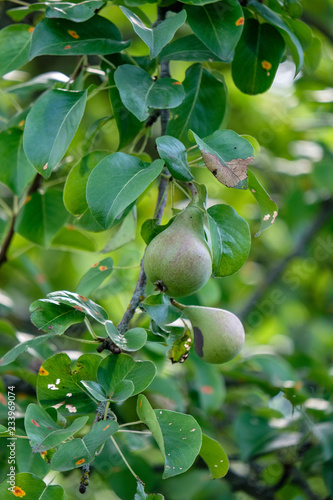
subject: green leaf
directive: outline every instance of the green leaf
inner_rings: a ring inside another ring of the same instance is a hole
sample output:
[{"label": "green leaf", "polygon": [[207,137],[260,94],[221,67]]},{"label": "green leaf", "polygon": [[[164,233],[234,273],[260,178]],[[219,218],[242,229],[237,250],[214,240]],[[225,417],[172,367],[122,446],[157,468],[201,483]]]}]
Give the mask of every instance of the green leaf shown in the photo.
[{"label": "green leaf", "polygon": [[74,166],[67,177],[64,189],[64,204],[69,212],[74,215],[81,215],[90,212],[88,206],[86,199],[86,187],[89,175],[95,166],[104,158],[109,154],[107,151],[93,151],[82,158]]},{"label": "green leaf", "polygon": [[159,447],[165,462],[163,477],[164,479],[172,477],[183,473],[191,467],[200,450],[202,442],[202,434],[200,426],[192,416],[168,410],[153,410],[150,404],[145,396],[139,394],[137,406],[137,412],[139,417],[150,429]]},{"label": "green leaf", "polygon": [[136,235],[137,223],[136,208],[134,207],[123,220],[122,223],[117,226],[115,231],[103,249],[101,253],[108,253],[116,250],[127,244],[135,239]]},{"label": "green leaf", "polygon": [[206,415],[219,411],[222,406],[226,396],[226,390],[223,377],[221,375],[219,367],[215,365],[207,363],[200,358],[195,352],[192,352],[190,356],[190,363],[193,363],[193,369],[195,376],[195,385],[197,390],[200,407]]},{"label": "green leaf", "polygon": [[8,187],[18,196],[22,194],[25,188],[32,180],[36,174],[35,170],[28,160],[24,152],[22,141],[23,132],[18,128],[11,128],[0,133],[0,154],[1,160],[0,181]]},{"label": "green leaf", "polygon": [[31,41],[31,27],[24,24],[13,25],[3,28],[0,32],[0,77],[24,65],[29,59],[29,53]]},{"label": "green leaf", "polygon": [[97,321],[104,324],[108,317],[106,311],[100,306],[91,300],[77,293],[66,291],[58,291],[47,294],[47,298],[51,300],[56,304],[64,304],[70,306],[76,310],[81,312],[90,316]]},{"label": "green leaf", "polygon": [[13,500],[14,496],[17,497],[24,498],[24,500],[66,500],[66,494],[62,487],[58,485],[47,485],[39,478],[33,474],[29,473],[19,473],[15,475],[15,494],[10,488],[12,487],[8,483],[8,477],[0,486],[0,495],[2,500]]},{"label": "green leaf", "polygon": [[130,45],[130,41],[126,42],[122,41],[120,32],[116,26],[106,18],[96,15],[87,21],[78,23],[65,19],[53,19],[43,18],[37,25],[33,33],[30,52],[29,56],[30,60],[37,56],[44,55],[79,55],[90,54],[105,55],[119,52]]},{"label": "green leaf", "polygon": [[161,325],[166,324],[172,323],[178,319],[181,315],[181,311],[180,311],[172,305],[169,298],[164,295],[166,294],[160,293],[161,294],[152,295],[148,296],[141,304],[144,309],[146,310],[149,315],[156,323]]},{"label": "green leaf", "polygon": [[259,230],[254,236],[259,236],[261,232],[270,227],[274,223],[276,218],[278,214],[278,208],[276,204],[269,195],[251,171],[248,171],[248,188],[255,198],[259,206],[262,218],[261,222],[261,226]]},{"label": "green leaf", "polygon": [[309,47],[305,50],[304,55],[304,69],[308,75],[309,74],[313,73],[317,68],[321,60],[322,54],[322,44],[319,38],[313,36]]},{"label": "green leaf", "polygon": [[265,20],[276,28],[280,32],[284,39],[290,50],[296,66],[296,74],[298,73],[303,65],[304,59],[303,49],[301,43],[297,37],[288,25],[280,15],[273,11],[265,5],[255,0],[251,0],[248,2],[248,6],[253,6],[260,16],[262,16]]},{"label": "green leaf", "polygon": [[137,489],[136,493],[134,497],[134,500],[165,500],[165,497],[161,494],[159,493],[155,494],[151,494],[147,495],[144,490],[144,485],[140,482],[138,480],[137,485]]},{"label": "green leaf", "polygon": [[235,273],[241,268],[248,258],[251,247],[251,235],[249,226],[246,220],[239,216],[235,210],[230,206],[221,204],[212,206],[208,209],[209,216],[213,218],[221,237],[222,245],[222,256],[217,269],[214,270],[214,276],[219,277],[228,276]]},{"label": "green leaf", "polygon": [[89,177],[87,185],[87,200],[91,211],[96,220],[102,227],[106,228],[110,227],[117,217],[133,202],[137,199],[150,184],[162,171],[164,164],[162,160],[156,160],[150,165],[145,165],[139,158],[122,153],[114,153],[100,161],[94,169]]},{"label": "green leaf", "polygon": [[92,462],[96,457],[95,452],[108,438],[118,430],[118,426],[117,422],[109,420],[103,420],[94,424],[90,431],[85,435],[83,439],[75,439],[67,442],[61,445],[56,453],[52,457],[50,465],[53,470],[62,471],[70,470]]},{"label": "green leaf", "polygon": [[27,409],[25,415],[25,428],[33,453],[42,452],[57,446],[63,441],[67,440],[80,430],[81,430],[86,423],[89,417],[87,416],[77,418],[65,429],[59,426],[43,408],[35,404],[30,404]]},{"label": "green leaf", "polygon": [[211,479],[218,479],[223,477],[227,474],[229,466],[229,461],[227,456],[221,445],[215,440],[204,434],[202,436],[202,444],[199,455],[205,461],[208,466],[211,473]]},{"label": "green leaf", "polygon": [[52,339],[56,333],[53,332],[46,335],[42,335],[29,340],[18,344],[4,355],[0,361],[0,366],[4,366],[9,364],[16,360],[19,355],[23,353],[29,348],[34,348],[42,344],[46,341]]},{"label": "green leaf", "polygon": [[44,408],[52,406],[58,410],[64,416],[86,414],[90,413],[96,410],[96,404],[86,392],[85,388],[82,383],[83,380],[96,381],[97,368],[101,358],[99,355],[91,354],[85,354],[79,357],[75,366],[71,369],[71,360],[67,354],[63,353],[58,353],[44,361],[39,371],[37,382],[37,395],[39,404]]},{"label": "green leaf", "polygon": [[[227,103],[227,91],[223,76],[215,72],[214,75],[200,65],[202,64],[194,64],[187,69],[185,79],[183,83],[186,95],[182,104],[173,110],[167,129],[167,134],[176,137],[187,146],[189,144],[188,133],[189,129],[195,130],[198,135],[204,137],[212,133],[220,127],[226,111]],[[209,116],[207,116],[207,109],[209,109]]]},{"label": "green leaf", "polygon": [[165,230],[171,224],[174,219],[174,217],[169,220],[167,224],[161,225],[159,219],[149,219],[144,222],[141,228],[141,233],[140,231],[141,236],[147,245],[159,234]]},{"label": "green leaf", "polygon": [[[22,21],[27,15],[33,12],[46,10],[45,9],[45,4],[41,2],[42,3],[34,3],[26,6],[15,8],[10,9],[6,11],[6,13],[13,21],[18,22]],[[28,55],[29,53],[30,45],[28,49]],[[31,32],[32,34],[32,29]]]},{"label": "green leaf", "polygon": [[185,362],[189,355],[192,343],[192,339],[188,330],[184,327],[185,333],[181,338],[174,341],[172,346],[168,352],[168,357],[172,363],[181,363]]},{"label": "green leaf", "polygon": [[248,411],[244,411],[237,416],[234,427],[234,434],[240,450],[240,456],[242,461],[246,462],[251,458],[257,455],[260,451],[264,447],[277,436],[277,431],[269,426],[269,424],[266,418],[254,415]]},{"label": "green leaf", "polygon": [[220,0],[181,0],[182,3],[192,5],[204,5],[217,2]]},{"label": "green leaf", "polygon": [[31,322],[39,329],[46,331],[52,331],[52,335],[56,335],[64,333],[72,324],[78,323],[84,321],[84,313],[69,306],[45,299],[35,300],[31,305],[29,309],[31,313]]},{"label": "green leaf", "polygon": [[171,78],[161,78],[154,81],[145,70],[137,66],[127,64],[123,64],[117,68],[114,74],[114,78],[123,103],[129,111],[135,115],[138,120],[143,121],[147,119],[149,115],[148,107],[160,109],[173,108],[180,105],[185,96],[184,89],[181,83]]},{"label": "green leaf", "polygon": [[171,136],[165,135],[156,139],[157,149],[160,156],[165,162],[165,163],[173,177],[179,180],[184,181],[189,181],[194,178],[190,170],[187,160],[187,154],[186,149],[182,142]]},{"label": "green leaf", "polygon": [[141,328],[135,328],[128,330],[122,335],[121,335],[111,321],[107,321],[105,325],[106,331],[108,335],[115,344],[122,350],[130,352],[140,350],[145,344],[147,340],[147,334],[145,329]]},{"label": "green leaf", "polygon": [[81,382],[83,386],[84,386],[94,399],[101,402],[102,401],[108,401],[108,398],[109,399],[104,390],[97,382],[91,381],[84,381],[82,380]]},{"label": "green leaf", "polygon": [[56,167],[66,152],[77,130],[84,112],[86,101],[87,91],[72,91],[60,89],[56,89],[48,92],[38,99],[27,116],[23,138],[23,144],[25,152],[29,160],[36,169],[43,177],[48,178],[51,174],[52,170]]},{"label": "green leaf", "polygon": [[109,79],[110,88],[109,93],[113,111],[118,130],[119,138],[118,150],[119,150],[125,147],[134,139],[141,129],[142,125],[140,121],[125,107],[121,99],[120,94],[115,82],[114,76],[115,70],[107,68],[107,72]]},{"label": "green leaf", "polygon": [[[236,48],[234,58],[232,64],[232,75],[235,85],[244,93],[254,95],[267,91],[272,84],[277,70],[285,49],[285,44],[283,38],[275,27],[266,23],[260,24],[256,19],[247,19],[242,36]],[[243,77],[246,73],[246,78]]]},{"label": "green leaf", "polygon": [[220,61],[220,59],[214,54],[194,35],[189,35],[184,37],[179,38],[173,41],[164,48],[159,55],[159,59],[167,61],[168,60],[195,61],[207,61],[211,62]]},{"label": "green leaf", "polygon": [[107,394],[114,394],[118,384],[124,380],[133,382],[134,387],[132,395],[133,396],[146,389],[154,378],[156,373],[156,366],[150,361],[134,361],[130,355],[122,354],[106,357],[100,364],[97,375],[99,384],[103,387]]},{"label": "green leaf", "polygon": [[63,204],[62,192],[50,189],[43,194],[36,192],[29,196],[20,212],[15,224],[15,231],[28,240],[36,244],[46,247],[50,246],[52,240],[64,225],[68,218],[68,214]]},{"label": "green leaf", "polygon": [[104,4],[104,0],[88,0],[77,3],[63,2],[53,1],[47,4],[45,16],[48,18],[61,18],[68,19],[75,22],[82,22],[86,21],[95,15],[95,11],[101,8]]},{"label": "green leaf", "polygon": [[218,130],[210,136],[202,140],[196,133],[192,132],[201,152],[205,165],[209,169],[219,182],[229,187],[244,189],[244,182],[247,178],[247,165],[254,160],[254,151],[252,146],[249,141],[240,136],[233,131],[229,130]]},{"label": "green leaf", "polygon": [[97,252],[97,243],[95,239],[91,236],[86,234],[75,228],[71,225],[66,225],[68,226],[62,228],[52,241],[52,248],[57,248],[66,250],[71,249],[78,250],[82,250],[90,252]]},{"label": "green leaf", "polygon": [[94,264],[89,270],[81,279],[76,289],[76,293],[87,297],[100,286],[107,277],[110,276],[113,270],[113,262],[112,258],[108,257]]},{"label": "green leaf", "polygon": [[136,34],[143,40],[150,50],[150,56],[153,60],[161,51],[173,38],[177,30],[185,23],[186,17],[186,12],[183,10],[177,14],[170,17],[161,22],[155,27],[151,29],[146,27],[139,17],[126,7],[120,7],[121,10],[131,23]]},{"label": "green leaf", "polygon": [[242,33],[244,21],[243,12],[238,0],[227,0],[227,1],[215,3],[199,7],[195,6],[190,6],[186,7],[187,15],[187,21],[196,36],[203,42],[206,47],[223,61],[229,61]]}]

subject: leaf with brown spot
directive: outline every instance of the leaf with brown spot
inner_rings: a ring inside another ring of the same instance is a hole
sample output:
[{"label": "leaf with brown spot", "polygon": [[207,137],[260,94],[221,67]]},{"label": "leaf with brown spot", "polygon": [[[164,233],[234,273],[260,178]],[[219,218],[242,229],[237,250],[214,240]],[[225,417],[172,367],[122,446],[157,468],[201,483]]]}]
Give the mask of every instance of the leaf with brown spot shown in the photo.
[{"label": "leaf with brown spot", "polygon": [[242,189],[247,189],[247,165],[252,162],[254,158],[254,151],[252,146],[249,141],[230,130],[218,130],[204,140],[199,137],[193,132],[194,137],[200,149],[205,165],[211,171],[218,181],[228,187]]}]

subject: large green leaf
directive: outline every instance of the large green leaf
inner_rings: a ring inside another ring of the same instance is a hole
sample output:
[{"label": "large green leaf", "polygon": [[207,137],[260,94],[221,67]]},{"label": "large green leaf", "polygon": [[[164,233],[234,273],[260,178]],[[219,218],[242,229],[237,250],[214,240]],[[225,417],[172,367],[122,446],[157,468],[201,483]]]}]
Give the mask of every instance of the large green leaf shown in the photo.
[{"label": "large green leaf", "polygon": [[262,218],[261,221],[261,226],[259,230],[255,236],[259,236],[262,231],[270,227],[274,223],[276,218],[278,214],[278,208],[276,204],[269,195],[251,171],[248,171],[248,188],[255,198],[259,205],[260,210]]},{"label": "large green leaf", "polygon": [[71,370],[71,360],[67,354],[63,353],[58,353],[44,361],[39,371],[37,382],[37,395],[39,404],[44,408],[52,406],[58,410],[64,416],[72,415],[87,414],[96,410],[96,403],[90,396],[81,382],[83,380],[89,380],[96,381],[97,368],[101,358],[100,356],[92,354],[85,354],[79,357],[74,368]]},{"label": "large green leaf", "polygon": [[214,277],[220,277],[227,276],[232,274],[239,270],[247,260],[251,246],[251,235],[249,226],[246,220],[239,216],[235,210],[230,205],[212,205],[208,210],[208,214],[214,221],[220,234],[222,245],[222,255],[217,269],[214,269]]},{"label": "large green leaf", "polygon": [[109,93],[113,111],[118,130],[119,138],[118,150],[122,149],[132,141],[141,129],[142,125],[140,121],[125,107],[121,99],[119,91],[116,86],[114,76],[115,70],[107,68],[107,72],[109,79],[110,88]]},{"label": "large green leaf", "polygon": [[285,49],[285,44],[283,38],[275,27],[266,23],[260,24],[256,19],[247,19],[241,39],[236,48],[234,58],[232,64],[232,76],[235,84],[242,92],[252,95],[258,94],[267,91],[272,84],[277,70]]},{"label": "large green leaf", "polygon": [[75,420],[66,428],[60,427],[43,408],[35,404],[30,404],[27,409],[25,415],[25,428],[33,453],[45,451],[61,444],[61,442],[66,440],[71,437],[85,425],[89,417],[87,416],[80,417]]},{"label": "large green leaf", "polygon": [[161,52],[159,56],[159,60],[171,60],[194,61],[208,61],[212,62],[221,60],[214,54],[194,35],[187,35],[187,36],[179,38],[173,41],[164,48]]},{"label": "large green leaf", "polygon": [[[223,76],[214,72],[214,74],[205,69],[199,64],[195,64],[186,70],[186,77],[183,83],[186,95],[184,100],[181,105],[172,110],[171,119],[168,124],[166,133],[177,138],[187,146],[190,143],[187,135],[189,128],[193,130],[200,136],[204,137],[212,133],[220,127],[226,111],[227,101],[227,91]],[[209,115],[206,114],[209,109]]]},{"label": "large green leaf", "polygon": [[187,15],[187,21],[194,33],[204,44],[209,50],[218,56],[221,60],[228,61],[234,50],[240,38],[242,32],[244,21],[243,12],[238,0],[225,0],[225,1],[202,6],[190,6],[186,7]]},{"label": "large green leaf", "polygon": [[94,424],[89,433],[85,435],[83,439],[76,438],[61,445],[56,453],[52,457],[50,465],[53,470],[62,471],[70,470],[74,468],[80,467],[84,464],[90,464],[96,457],[95,452],[108,438],[118,430],[118,426],[117,422],[110,420],[103,420]]},{"label": "large green leaf", "polygon": [[29,348],[33,348],[38,346],[51,339],[57,333],[53,332],[45,335],[38,336],[24,342],[22,342],[15,346],[3,356],[0,360],[0,366],[4,366],[9,364],[14,361],[15,361],[18,356],[23,353]]},{"label": "large green leaf", "polygon": [[155,160],[152,164],[147,166],[139,158],[122,153],[115,153],[105,158],[99,162],[92,172],[88,180],[87,187],[87,200],[91,211],[96,220],[102,227],[106,228],[110,227],[115,220],[131,203],[135,201],[150,184],[162,171],[164,164],[163,160]]},{"label": "large green leaf", "polygon": [[[275,12],[265,5],[255,0],[251,0],[248,2],[248,6],[253,6],[258,13],[269,23],[275,27],[281,34],[284,38],[290,50],[294,60],[296,67],[296,74],[300,71],[304,61],[304,55],[302,46],[299,40],[293,31],[279,14]],[[272,50],[274,48],[271,46]]]},{"label": "large green leaf", "polygon": [[51,19],[45,18],[38,23],[33,33],[29,58],[31,59],[41,55],[70,55],[97,54],[104,55],[119,52],[130,45],[130,41],[126,42],[122,41],[120,32],[116,26],[105,18],[97,15],[86,21],[78,23],[65,19]]},{"label": "large green leaf", "polygon": [[205,165],[209,169],[219,182],[229,187],[244,189],[247,177],[247,165],[254,160],[254,151],[250,142],[233,131],[229,130],[218,130],[203,140],[193,131],[193,135],[200,149]]},{"label": "large green leaf", "polygon": [[66,152],[77,130],[84,112],[86,101],[87,91],[71,91],[60,89],[56,89],[50,91],[45,94],[36,102],[27,116],[23,138],[23,144],[25,152],[29,160],[39,173],[46,178],[50,176],[53,169],[59,162]]},{"label": "large green leaf", "polygon": [[58,291],[47,294],[47,298],[56,304],[64,304],[72,307],[72,308],[92,317],[92,318],[101,323],[104,324],[108,317],[107,313],[102,307],[91,300],[77,293],[67,291]]},{"label": "large green leaf", "polygon": [[8,477],[0,486],[0,495],[2,500],[13,500],[14,497],[24,498],[24,500],[66,500],[66,494],[62,487],[58,485],[48,485],[42,480],[33,474],[29,473],[19,473],[15,475],[15,486],[13,486],[13,490],[11,490],[11,485],[8,484]]},{"label": "large green leaf", "polygon": [[52,331],[52,335],[64,333],[72,324],[78,323],[84,321],[85,316],[83,312],[65,304],[61,304],[52,300],[44,299],[34,301],[31,305],[29,309],[31,313],[31,321],[37,328],[47,332]]},{"label": "large green leaf", "polygon": [[229,466],[229,461],[227,456],[221,445],[215,440],[203,434],[202,437],[202,444],[199,455],[205,461],[208,466],[210,470],[212,479],[216,479],[224,477],[227,473]]},{"label": "large green leaf", "polygon": [[149,115],[149,108],[165,109],[166,108],[174,108],[180,105],[185,96],[184,88],[181,83],[171,78],[161,78],[156,80],[152,79],[146,71],[137,66],[127,64],[123,64],[117,68],[114,74],[114,78],[121,97],[122,101],[128,110],[135,115],[138,120],[143,121],[147,119]]},{"label": "large green leaf", "polygon": [[18,25],[13,25],[3,28],[0,32],[0,77],[24,65],[29,59],[29,54],[32,28],[27,25],[22,24]]},{"label": "large green leaf", "polygon": [[165,135],[156,139],[157,149],[160,156],[165,162],[166,165],[173,177],[179,180],[184,181],[189,181],[194,178],[190,170],[187,160],[187,154],[186,149],[183,143],[177,139],[171,136]]},{"label": "large green leaf", "polygon": [[164,479],[172,477],[183,473],[190,468],[201,449],[202,439],[202,434],[200,426],[192,416],[168,410],[153,410],[153,409],[145,396],[141,395],[138,397],[137,412],[139,417],[150,429],[159,447],[165,462],[163,477]]},{"label": "large green leaf", "polygon": [[133,383],[134,387],[131,395],[134,395],[146,389],[154,378],[156,374],[156,368],[153,362],[149,361],[134,361],[130,355],[124,353],[114,356],[107,356],[100,364],[97,375],[99,384],[103,387],[107,394],[113,394],[120,383],[124,381],[129,381]]},{"label": "large green leaf", "polygon": [[155,58],[160,53],[164,46],[172,40],[176,32],[184,23],[186,19],[186,12],[183,10],[177,14],[168,18],[161,22],[155,27],[151,29],[146,27],[139,17],[126,7],[120,7],[122,11],[132,24],[133,28],[136,33],[146,44],[150,50],[150,57]]},{"label": "large green leaf", "polygon": [[182,3],[193,5],[204,5],[217,2],[221,0],[181,0]]},{"label": "large green leaf", "polygon": [[145,345],[147,338],[147,331],[143,328],[135,328],[127,330],[124,334],[120,334],[116,327],[115,327],[111,321],[107,321],[105,325],[106,331],[108,335],[115,344],[121,349],[128,352],[136,351],[141,349]]},{"label": "large green leaf", "polygon": [[22,194],[26,186],[33,178],[36,174],[36,171],[28,160],[23,149],[23,132],[18,128],[11,128],[0,133],[0,154],[1,160],[0,181],[6,185],[18,196]]},{"label": "large green leaf", "polygon": [[104,0],[87,0],[77,3],[64,2],[54,1],[47,3],[46,12],[45,14],[47,18],[62,18],[70,20],[76,22],[82,22],[86,21],[95,15],[96,10],[99,10],[104,4]]},{"label": "large green leaf", "polygon": [[68,214],[63,204],[62,192],[50,189],[43,194],[36,192],[27,198],[26,202],[17,219],[15,226],[15,230],[22,236],[34,243],[46,247],[48,247],[54,237],[64,225],[68,218]]},{"label": "large green leaf", "polygon": [[88,296],[99,287],[108,276],[112,273],[113,269],[113,260],[109,257],[108,257],[96,263],[84,274],[79,283],[76,290],[77,293],[84,296]]}]

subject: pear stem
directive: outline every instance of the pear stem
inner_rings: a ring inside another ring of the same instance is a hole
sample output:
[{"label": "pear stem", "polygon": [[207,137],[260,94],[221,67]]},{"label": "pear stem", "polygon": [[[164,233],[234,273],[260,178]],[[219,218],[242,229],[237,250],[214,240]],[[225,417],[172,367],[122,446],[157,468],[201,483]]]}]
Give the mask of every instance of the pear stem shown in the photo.
[{"label": "pear stem", "polygon": [[180,310],[184,310],[186,306],[176,301],[175,299],[171,298],[170,301],[172,305],[176,307],[176,308]]}]

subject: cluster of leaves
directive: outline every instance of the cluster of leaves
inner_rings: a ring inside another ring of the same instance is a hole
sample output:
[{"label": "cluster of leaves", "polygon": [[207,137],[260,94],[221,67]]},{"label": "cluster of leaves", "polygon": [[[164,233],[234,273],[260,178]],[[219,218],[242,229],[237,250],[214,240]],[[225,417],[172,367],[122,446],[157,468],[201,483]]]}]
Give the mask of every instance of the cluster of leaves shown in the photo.
[{"label": "cluster of leaves", "polygon": [[[0,214],[0,233],[4,236],[1,263],[6,261],[14,237],[45,248],[72,248],[93,252],[99,249],[90,233],[106,234],[102,252],[109,253],[127,244],[135,236],[137,201],[151,188],[156,179],[167,178],[169,183],[183,191],[194,185],[204,200],[206,188],[195,181],[192,166],[204,166],[223,186],[249,191],[260,205],[261,223],[257,234],[271,226],[277,215],[277,207],[248,166],[254,158],[255,139],[224,129],[229,105],[227,88],[222,69],[230,63],[234,83],[242,93],[253,95],[267,91],[272,84],[280,63],[291,54],[298,74],[302,67],[314,70],[321,45],[309,27],[297,19],[302,11],[298,1],[248,1],[242,8],[238,0],[212,1],[193,0],[158,5],[158,20],[152,23],[141,7],[145,2],[126,0],[117,4],[146,48],[146,56],[133,56],[128,50],[132,40],[124,41],[120,30],[109,18],[105,1],[87,0],[81,3],[59,2],[41,2],[11,9],[6,13],[17,23],[29,17],[31,24],[14,24],[0,30],[0,76],[7,76],[41,56],[78,56],[72,74],[42,73],[21,83],[6,86],[6,94],[23,105],[1,125],[0,150],[3,161],[0,173],[0,182],[10,190],[11,207],[4,200]],[[34,301],[30,307],[32,323],[45,333],[18,344],[5,353],[0,362],[1,367],[10,364],[36,387],[38,405],[32,403],[25,409],[24,428],[33,452],[41,454],[54,471],[68,471],[93,462],[98,470],[100,456],[116,465],[115,452],[126,461],[122,450],[144,448],[143,442],[136,444],[125,437],[129,419],[121,410],[127,406],[139,417],[139,440],[147,433],[153,437],[162,455],[164,479],[187,472],[199,455],[206,462],[212,478],[222,478],[228,471],[228,459],[221,445],[202,431],[208,426],[199,412],[197,419],[187,414],[181,390],[177,387],[170,392],[169,383],[158,370],[159,358],[150,361],[147,343],[157,350],[168,348],[172,360],[182,361],[186,358],[189,333],[179,313],[163,294],[153,294],[137,302],[150,320],[149,327],[116,328],[105,309],[89,298],[113,272],[113,260],[108,256],[90,268],[80,281],[75,292],[59,291],[48,293],[47,298]],[[213,259],[213,277],[220,278],[234,274],[243,266],[250,252],[251,238],[248,223],[228,204],[214,204],[206,211],[207,231]],[[236,424],[239,428],[239,444],[243,460],[281,448],[283,444],[265,417],[254,413],[238,415]],[[224,398],[223,382],[215,366],[207,368],[193,353],[189,369],[194,371],[200,408],[206,413],[218,408]],[[119,353],[105,356],[89,352],[79,357],[74,367],[68,354],[45,352],[45,340],[56,344],[70,327],[84,322],[93,339],[82,343],[101,350],[107,345]],[[32,491],[44,498],[66,498],[61,487],[48,485],[29,472],[16,476],[16,496]],[[87,102],[104,91],[108,93],[111,105],[109,114],[88,127],[84,124]],[[41,353],[44,360],[36,377],[18,371],[17,357],[30,349]],[[275,396],[282,390],[287,392],[290,373],[281,375],[284,366],[273,367],[270,380],[255,379]],[[106,124],[117,127],[118,143],[114,151],[94,149],[94,140]],[[176,401],[177,411],[153,408],[141,391],[161,394]],[[146,244],[169,225],[160,226],[160,219],[149,219],[142,225],[141,234]],[[188,65],[183,83],[169,75],[169,61],[185,61]],[[142,481],[138,479],[135,498],[163,498],[160,494],[146,495]],[[85,128],[89,128],[76,151],[77,163],[69,169],[71,151],[77,146]],[[151,137],[159,157],[144,150]],[[243,380],[250,376],[245,362],[237,376]],[[11,498],[5,482],[0,487],[3,498]],[[293,435],[287,443],[300,443],[304,436]],[[256,362],[259,367],[272,361],[259,356]],[[153,128],[161,115],[162,135]],[[3,427],[3,437],[12,434]],[[291,389],[289,399],[297,396]],[[95,74],[92,85],[87,80]]]}]

